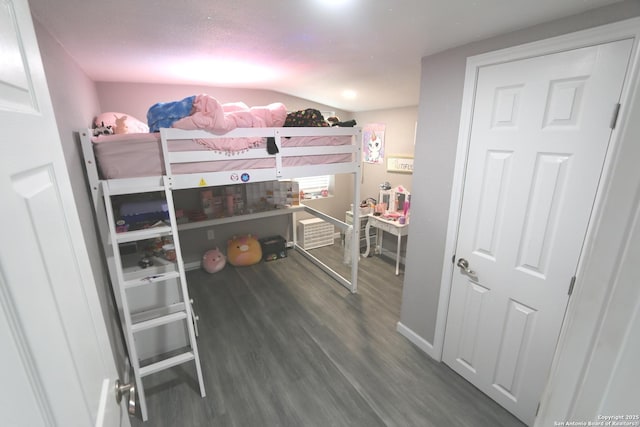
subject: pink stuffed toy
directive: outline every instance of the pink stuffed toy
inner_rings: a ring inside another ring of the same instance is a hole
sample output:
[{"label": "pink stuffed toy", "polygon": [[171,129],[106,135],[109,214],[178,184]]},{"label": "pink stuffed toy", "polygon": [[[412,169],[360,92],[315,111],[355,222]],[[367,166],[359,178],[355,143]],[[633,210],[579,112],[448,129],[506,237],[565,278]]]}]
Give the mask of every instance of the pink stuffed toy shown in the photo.
[{"label": "pink stuffed toy", "polygon": [[221,253],[218,248],[207,251],[203,256],[202,263],[203,269],[209,273],[215,273],[223,269],[226,263],[225,255]]}]

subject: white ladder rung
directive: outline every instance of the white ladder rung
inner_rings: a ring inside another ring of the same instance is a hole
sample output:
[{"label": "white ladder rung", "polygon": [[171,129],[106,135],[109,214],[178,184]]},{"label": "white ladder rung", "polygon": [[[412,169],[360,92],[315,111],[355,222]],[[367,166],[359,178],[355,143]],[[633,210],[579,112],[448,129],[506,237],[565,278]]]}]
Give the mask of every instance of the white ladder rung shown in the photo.
[{"label": "white ladder rung", "polygon": [[[109,239],[104,239],[104,245],[107,256],[117,304],[122,316],[121,320],[137,388],[142,419],[146,421],[148,416],[144,386],[142,382],[142,377],[194,360],[201,396],[205,398],[204,382],[197,347],[195,331],[195,322],[197,318],[193,313],[188,291],[178,235],[170,178],[165,176],[158,179],[137,181],[140,185],[134,185],[136,192],[162,190],[167,203],[169,217],[167,221],[160,221],[149,228],[121,233],[117,233],[113,205],[111,199],[112,195],[130,193],[133,188],[125,185],[119,187],[120,182],[101,182]],[[188,341],[187,351],[142,367],[136,346],[136,333],[169,324],[183,321]],[[146,268],[138,265],[140,254],[136,245],[135,254],[121,254],[121,244],[155,238],[171,236],[176,252],[176,261],[165,260],[161,257],[153,257],[153,265]],[[134,313],[130,311],[129,299],[130,293],[138,300],[145,294],[161,291],[160,287],[156,286],[146,288],[143,286],[163,282],[167,287],[176,288],[182,301]],[[137,290],[128,292],[132,287]],[[156,187],[159,182],[162,186]]]},{"label": "white ladder rung", "polygon": [[163,226],[152,227],[144,229],[138,230],[119,233],[116,233],[116,239],[118,243],[123,243],[137,241],[172,234],[172,227],[165,225],[161,225]]},{"label": "white ladder rung", "polygon": [[186,311],[186,307],[184,302],[179,302],[167,306],[163,306],[131,314],[130,317],[132,324],[139,323],[182,311]]},{"label": "white ladder rung", "polygon": [[177,312],[174,313],[132,324],[132,331],[135,333],[145,330],[168,324],[174,322],[188,318],[186,312]]},{"label": "white ladder rung", "polygon": [[165,370],[183,363],[188,362],[195,359],[194,353],[190,351],[183,353],[164,360],[162,360],[140,368],[140,376],[144,377],[160,371]]},{"label": "white ladder rung", "polygon": [[159,192],[164,191],[164,186],[152,187],[146,187],[142,186],[136,187],[132,187],[132,186],[120,188],[112,185],[110,189],[110,195],[125,195],[134,194],[155,192]]},{"label": "white ladder rung", "polygon": [[162,180],[158,177],[144,177],[136,179],[116,179],[107,181],[110,195],[125,195],[141,193],[162,192],[165,190],[164,186],[161,184]]},{"label": "white ladder rung", "polygon": [[142,286],[154,283],[158,283],[166,281],[173,279],[179,278],[179,271],[172,271],[174,272],[161,273],[153,274],[142,277],[124,281],[124,287],[127,289],[139,286]]}]

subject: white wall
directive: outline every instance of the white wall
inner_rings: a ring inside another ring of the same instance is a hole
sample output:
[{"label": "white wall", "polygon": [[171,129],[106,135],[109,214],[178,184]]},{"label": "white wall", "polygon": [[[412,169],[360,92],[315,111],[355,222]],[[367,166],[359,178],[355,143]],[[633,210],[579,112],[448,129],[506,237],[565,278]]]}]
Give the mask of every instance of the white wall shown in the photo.
[{"label": "white wall", "polygon": [[400,185],[411,190],[413,176],[410,174],[386,172],[386,158],[390,155],[414,156],[414,150],[415,132],[417,120],[417,106],[410,107],[354,113],[354,117],[357,121],[359,126],[363,127],[369,124],[376,123],[385,124],[384,145],[385,162],[379,164],[363,163],[362,174],[361,198],[372,197],[378,199],[379,184],[388,181],[394,187]]},{"label": "white wall", "polygon": [[[379,198],[380,183],[389,182],[392,187],[402,186],[410,191],[412,190],[413,174],[388,172],[386,168],[386,159],[391,155],[414,156],[415,142],[415,134],[417,119],[417,106],[410,106],[406,107],[383,110],[376,110],[354,113],[354,117],[360,126],[364,128],[368,124],[385,124],[384,145],[384,159],[382,164],[362,163],[361,200],[371,197],[375,199]],[[395,257],[396,237],[389,233],[384,233],[384,241],[382,245],[385,252],[391,254]],[[402,240],[400,262],[405,262],[408,238]]]}]

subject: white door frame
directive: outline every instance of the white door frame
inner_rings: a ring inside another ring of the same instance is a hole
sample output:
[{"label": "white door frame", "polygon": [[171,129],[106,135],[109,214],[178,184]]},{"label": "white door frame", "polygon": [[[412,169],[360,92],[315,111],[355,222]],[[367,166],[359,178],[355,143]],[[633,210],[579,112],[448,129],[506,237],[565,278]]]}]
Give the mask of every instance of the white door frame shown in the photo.
[{"label": "white door frame", "polygon": [[[471,119],[473,115],[473,105],[478,73],[481,67],[553,53],[630,38],[635,39],[631,55],[630,67],[624,84],[621,99],[623,107],[609,146],[603,170],[603,177],[598,188],[592,218],[590,222],[578,267],[576,288],[582,285],[580,281],[585,268],[583,264],[585,254],[590,252],[594,245],[593,234],[602,219],[603,211],[602,203],[618,156],[623,146],[635,143],[629,136],[622,137],[627,126],[630,108],[634,102],[640,102],[632,93],[633,84],[640,76],[638,41],[640,37],[640,17],[623,21],[519,46],[470,57],[467,60],[460,124],[446,242],[433,347],[429,353],[436,360],[442,360],[443,347],[452,280],[455,269],[452,259],[456,249],[464,182],[471,131]],[[577,308],[572,304],[575,294],[569,303],[563,330]],[[559,348],[566,335],[561,332]],[[590,326],[588,330],[594,330],[597,326]],[[604,300],[598,304],[604,304]]]}]

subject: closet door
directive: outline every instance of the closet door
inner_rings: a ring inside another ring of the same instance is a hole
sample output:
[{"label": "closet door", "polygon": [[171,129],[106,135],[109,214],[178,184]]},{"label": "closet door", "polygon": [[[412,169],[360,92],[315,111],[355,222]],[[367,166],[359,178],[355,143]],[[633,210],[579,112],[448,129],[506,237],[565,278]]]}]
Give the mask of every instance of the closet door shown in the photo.
[{"label": "closet door", "polygon": [[620,96],[632,46],[632,39],[615,42],[483,67],[478,75],[456,255],[457,270],[453,278],[443,355],[445,363],[526,423],[533,423],[540,396],[546,381],[569,297],[568,291],[577,267],[611,134],[611,118]]},{"label": "closet door", "polygon": [[3,425],[20,426],[58,425],[65,426],[129,426],[129,418],[120,419],[120,408],[115,401],[112,384],[117,375],[70,185],[27,0],[1,0],[0,5],[0,124],[3,133],[0,142],[0,234],[0,369],[0,411]]}]

